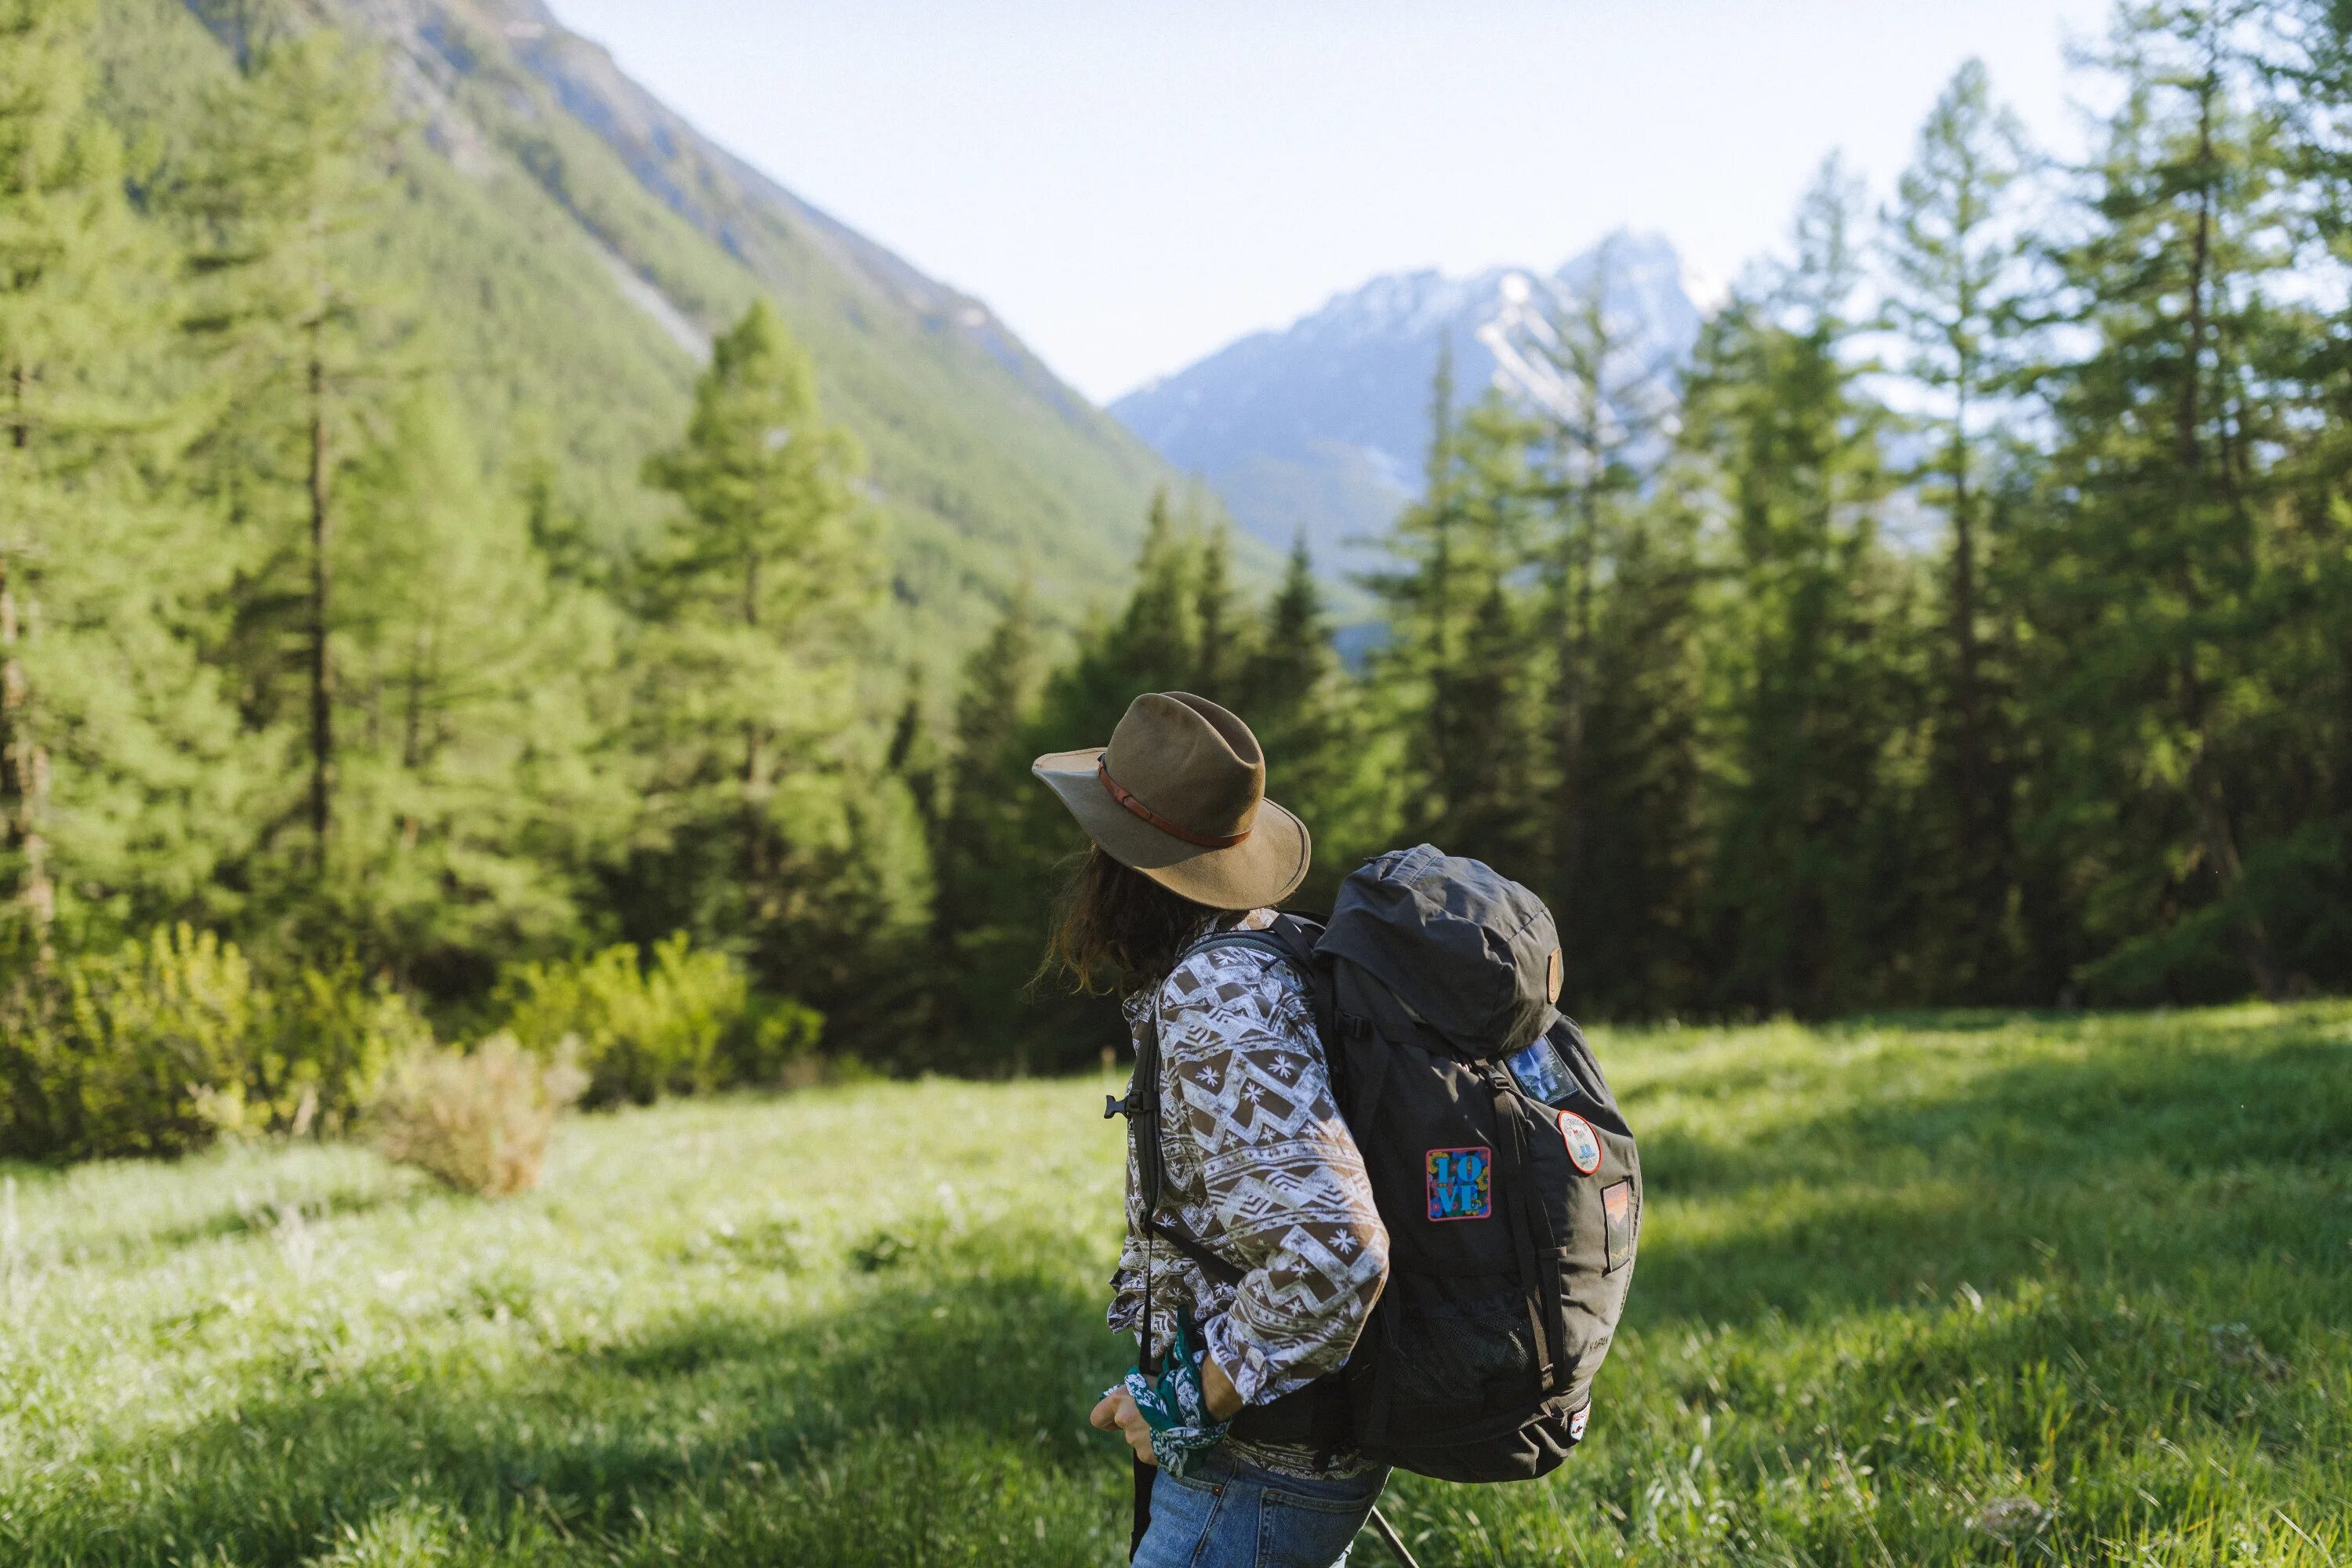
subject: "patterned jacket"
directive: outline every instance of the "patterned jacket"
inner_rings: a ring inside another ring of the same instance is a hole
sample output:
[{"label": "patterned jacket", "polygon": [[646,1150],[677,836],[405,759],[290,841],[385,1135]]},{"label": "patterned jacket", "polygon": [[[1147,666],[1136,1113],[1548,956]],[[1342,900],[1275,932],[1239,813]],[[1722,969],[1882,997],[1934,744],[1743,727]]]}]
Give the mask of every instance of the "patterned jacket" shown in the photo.
[{"label": "patterned jacket", "polygon": [[[1148,1249],[1156,1345],[1171,1343],[1180,1303],[1202,1327],[1208,1351],[1249,1405],[1264,1404],[1335,1370],[1347,1359],[1386,1280],[1389,1245],[1357,1145],[1335,1107],[1307,995],[1292,968],[1255,949],[1230,946],[1196,954],[1180,964],[1160,987],[1127,998],[1130,1035],[1139,1043],[1146,1008],[1159,1007],[1164,1180],[1159,1217],[1208,1252],[1244,1271],[1237,1286],[1216,1283],[1166,1239],[1146,1235],[1130,1143],[1127,1240],[1115,1278],[1109,1325],[1130,1333],[1139,1325]],[[1244,1458],[1276,1469],[1306,1474],[1361,1468],[1353,1455],[1319,1466],[1306,1449],[1234,1444]],[[1235,923],[1262,929],[1274,912],[1259,909]]]}]

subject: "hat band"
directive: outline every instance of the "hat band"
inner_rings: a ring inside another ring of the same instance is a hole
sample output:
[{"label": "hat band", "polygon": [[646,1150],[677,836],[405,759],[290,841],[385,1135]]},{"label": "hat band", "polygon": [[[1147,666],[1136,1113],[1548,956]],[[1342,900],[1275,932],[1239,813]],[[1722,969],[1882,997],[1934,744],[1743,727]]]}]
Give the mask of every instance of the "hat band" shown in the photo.
[{"label": "hat band", "polygon": [[1238,845],[1249,837],[1253,828],[1245,826],[1240,833],[1223,836],[1199,834],[1172,822],[1158,814],[1118,784],[1109,772],[1106,754],[1097,763],[1097,777],[1115,802],[1148,824],[1184,842],[1206,848],[1225,848]]}]

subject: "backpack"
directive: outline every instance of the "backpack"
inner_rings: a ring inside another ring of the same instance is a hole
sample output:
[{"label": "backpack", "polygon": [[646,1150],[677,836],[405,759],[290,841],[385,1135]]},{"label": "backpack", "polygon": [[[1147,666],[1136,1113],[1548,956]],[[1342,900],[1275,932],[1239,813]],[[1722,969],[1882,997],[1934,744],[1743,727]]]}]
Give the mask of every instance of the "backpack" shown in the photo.
[{"label": "backpack", "polygon": [[[1394,1466],[1442,1479],[1476,1483],[1534,1479],[1553,1470],[1585,1433],[1593,1381],[1626,1301],[1642,1214],[1637,1146],[1579,1026],[1554,1008],[1560,959],[1553,918],[1533,893],[1475,860],[1450,858],[1427,844],[1375,858],[1345,880],[1328,925],[1286,914],[1263,931],[1213,931],[1185,952],[1248,945],[1291,964],[1307,981],[1339,1110],[1361,1152],[1391,1245],[1389,1282],[1341,1372],[1236,1417],[1235,1434],[1251,1440],[1351,1445]],[[1148,1026],[1130,1095],[1106,1110],[1129,1111],[1149,1225],[1215,1278],[1231,1283],[1239,1272],[1160,1222],[1157,1025]]]}]

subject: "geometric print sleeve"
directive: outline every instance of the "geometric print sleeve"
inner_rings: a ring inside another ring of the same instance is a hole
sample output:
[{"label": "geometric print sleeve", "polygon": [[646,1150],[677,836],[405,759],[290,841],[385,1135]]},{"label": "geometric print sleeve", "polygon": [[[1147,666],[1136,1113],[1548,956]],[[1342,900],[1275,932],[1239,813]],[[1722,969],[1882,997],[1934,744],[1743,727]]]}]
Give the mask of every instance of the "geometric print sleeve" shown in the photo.
[{"label": "geometric print sleeve", "polygon": [[1207,1245],[1244,1271],[1224,1312],[1202,1324],[1209,1351],[1247,1404],[1263,1404],[1337,1369],[1349,1356],[1386,1280],[1389,1246],[1358,1147],[1336,1109],[1307,996],[1289,968],[1249,949],[1225,948],[1195,954],[1172,973],[1157,994],[1171,1144],[1192,1145]]}]

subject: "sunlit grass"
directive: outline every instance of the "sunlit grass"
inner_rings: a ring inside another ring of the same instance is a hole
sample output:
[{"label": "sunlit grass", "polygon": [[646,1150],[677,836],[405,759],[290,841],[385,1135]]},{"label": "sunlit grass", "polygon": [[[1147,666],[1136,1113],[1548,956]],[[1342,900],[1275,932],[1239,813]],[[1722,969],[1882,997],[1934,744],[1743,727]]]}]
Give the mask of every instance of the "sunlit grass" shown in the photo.
[{"label": "sunlit grass", "polygon": [[[11,1170],[0,1205],[0,1563],[1115,1563],[1124,1555],[1126,1469],[1083,1413],[1124,1358],[1099,1319],[1118,1222],[1118,1125],[1103,1123],[1097,1081],[880,1086],[579,1119],[563,1128],[543,1191],[499,1205],[453,1197],[355,1149],[232,1150],[182,1164]],[[2352,1548],[2352,1006],[2331,1005],[2104,1018],[1956,1017],[1613,1035],[1600,1046],[1643,1142],[1650,1196],[1633,1308],[1582,1449],[1547,1483],[1481,1489],[1398,1480],[1387,1506],[1427,1563],[2345,1563]]]}]

